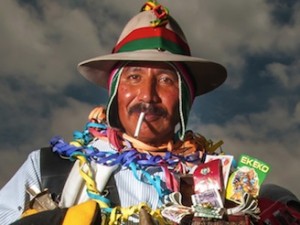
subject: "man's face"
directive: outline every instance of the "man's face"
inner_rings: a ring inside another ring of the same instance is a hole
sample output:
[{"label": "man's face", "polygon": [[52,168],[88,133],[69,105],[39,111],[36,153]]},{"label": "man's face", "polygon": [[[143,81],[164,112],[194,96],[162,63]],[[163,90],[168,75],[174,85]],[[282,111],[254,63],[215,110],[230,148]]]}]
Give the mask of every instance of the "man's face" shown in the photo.
[{"label": "man's face", "polygon": [[179,95],[178,78],[176,73],[172,67],[165,63],[157,62],[135,62],[125,66],[121,75],[117,94],[119,119],[125,131],[128,135],[133,136],[135,131],[140,114],[143,110],[145,114],[138,137],[138,139],[148,144],[157,145],[164,143],[173,138],[175,126],[179,121]]}]

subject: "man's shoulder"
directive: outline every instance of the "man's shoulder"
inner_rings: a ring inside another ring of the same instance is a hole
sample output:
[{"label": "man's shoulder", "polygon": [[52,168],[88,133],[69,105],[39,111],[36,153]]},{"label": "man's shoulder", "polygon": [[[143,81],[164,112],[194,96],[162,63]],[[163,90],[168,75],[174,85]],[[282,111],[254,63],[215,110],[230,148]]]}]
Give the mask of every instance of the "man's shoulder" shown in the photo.
[{"label": "man's shoulder", "polygon": [[60,193],[71,169],[73,165],[73,161],[71,161],[68,159],[60,157],[60,155],[52,151],[52,147],[44,147],[40,149],[40,167],[42,186],[43,188],[47,188],[49,189],[51,193]]}]

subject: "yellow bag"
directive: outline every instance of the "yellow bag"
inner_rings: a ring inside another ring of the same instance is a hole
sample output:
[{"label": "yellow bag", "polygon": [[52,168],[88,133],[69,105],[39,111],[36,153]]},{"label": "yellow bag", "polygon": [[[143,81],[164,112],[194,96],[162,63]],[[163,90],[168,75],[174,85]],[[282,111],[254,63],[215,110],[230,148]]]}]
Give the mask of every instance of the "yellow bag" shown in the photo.
[{"label": "yellow bag", "polygon": [[[40,212],[32,211],[32,209],[27,212],[24,217],[10,225],[97,225],[101,224],[101,211],[99,205],[94,200],[90,200],[81,204],[68,208],[57,208],[52,210],[48,210]],[[35,214],[29,214],[33,212]]]}]

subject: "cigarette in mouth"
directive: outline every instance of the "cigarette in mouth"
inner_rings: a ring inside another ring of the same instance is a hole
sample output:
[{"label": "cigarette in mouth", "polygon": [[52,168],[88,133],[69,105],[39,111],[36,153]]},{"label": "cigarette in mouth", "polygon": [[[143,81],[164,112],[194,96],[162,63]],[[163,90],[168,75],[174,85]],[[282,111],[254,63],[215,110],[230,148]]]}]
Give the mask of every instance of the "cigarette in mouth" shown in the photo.
[{"label": "cigarette in mouth", "polygon": [[141,127],[145,114],[145,112],[141,112],[138,120],[134,135],[135,138],[137,138],[139,134]]}]

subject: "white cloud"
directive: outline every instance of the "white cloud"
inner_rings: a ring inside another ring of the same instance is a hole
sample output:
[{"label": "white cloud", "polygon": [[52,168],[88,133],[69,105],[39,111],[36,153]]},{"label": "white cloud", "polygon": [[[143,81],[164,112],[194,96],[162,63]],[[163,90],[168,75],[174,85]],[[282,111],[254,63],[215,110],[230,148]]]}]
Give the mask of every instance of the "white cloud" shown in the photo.
[{"label": "white cloud", "polygon": [[15,1],[10,1],[4,0],[1,4],[0,11],[1,49],[0,56],[2,60],[0,71],[0,76],[9,75],[20,77],[24,76],[36,83],[52,91],[64,87],[75,79],[74,77],[80,75],[74,74],[77,63],[83,59],[81,57],[97,52],[100,48],[96,33],[96,29],[84,12],[77,9],[70,9],[64,8],[53,2],[47,2],[43,5],[45,14],[41,20],[24,8],[20,7]]},{"label": "white cloud", "polygon": [[295,54],[299,54],[300,40],[300,34],[299,30],[300,22],[300,2],[296,2],[293,8],[292,14],[291,17],[291,23],[290,23],[286,25],[282,26],[278,32],[278,34],[275,38],[275,45],[278,50],[279,51],[285,54],[290,55]]},{"label": "white cloud", "polygon": [[[4,59],[2,70],[2,74],[14,71],[15,74],[25,74],[43,85],[59,87],[64,85],[74,79],[74,72],[76,64],[83,59],[108,52],[112,46],[102,46],[97,37],[98,28],[102,38],[115,36],[120,33],[120,24],[125,22],[104,17],[101,8],[110,8],[112,12],[120,12],[121,18],[128,16],[127,21],[132,14],[137,13],[140,6],[131,7],[138,4],[134,1],[127,5],[122,4],[118,1],[108,1],[91,3],[90,7],[99,8],[99,14],[94,16],[99,24],[94,24],[82,10],[74,8],[67,8],[54,2],[42,1],[41,5],[44,13],[43,19],[39,19],[32,15],[26,9],[21,7],[13,1],[3,0],[1,10],[2,47],[6,54],[0,57]],[[238,87],[241,83],[243,78],[242,73],[244,67],[247,63],[244,56],[245,52],[253,54],[266,53],[274,50],[288,52],[299,47],[299,33],[297,28],[299,23],[299,10],[294,12],[294,21],[293,25],[279,26],[273,25],[271,15],[272,5],[261,0],[249,1],[215,1],[211,2],[194,0],[190,0],[188,5],[178,1],[172,1],[172,5],[168,0],[161,2],[169,7],[171,13],[182,26],[192,47],[192,51],[195,55],[212,59],[218,61],[230,68],[232,73],[227,83],[233,87]],[[107,39],[112,45],[116,41]],[[56,81],[59,76],[60,82]]]},{"label": "white cloud", "polygon": [[300,84],[300,60],[298,60],[293,62],[293,63],[289,65],[281,63],[276,62],[270,63],[270,64],[266,66],[266,70],[263,74],[274,78],[285,88],[289,90],[299,88]]},{"label": "white cloud", "polygon": [[295,107],[294,113],[293,116],[295,118],[295,122],[299,124],[300,122],[300,102],[298,102]]},{"label": "white cloud", "polygon": [[88,116],[90,112],[93,108],[94,107],[89,104],[79,102],[73,99],[68,99],[66,106],[58,108],[54,111],[52,115],[51,122],[49,125],[50,132],[54,135],[59,135],[65,138],[66,141],[70,141],[73,137],[72,138],[73,131],[77,130],[79,131],[83,131],[85,125],[88,120]]}]

